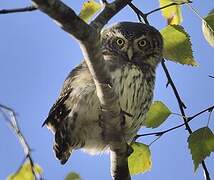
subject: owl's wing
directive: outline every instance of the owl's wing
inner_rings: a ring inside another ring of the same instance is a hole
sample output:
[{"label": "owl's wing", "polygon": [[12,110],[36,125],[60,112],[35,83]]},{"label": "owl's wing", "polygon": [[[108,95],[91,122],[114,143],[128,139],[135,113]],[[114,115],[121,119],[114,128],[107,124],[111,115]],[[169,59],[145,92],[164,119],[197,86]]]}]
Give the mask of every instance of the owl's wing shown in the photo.
[{"label": "owl's wing", "polygon": [[[65,81],[62,88],[61,92],[58,98],[51,108],[49,112],[48,116],[42,125],[42,126],[46,125],[51,128],[51,129],[54,133],[56,130],[55,130],[58,126],[62,119],[63,120],[68,114],[67,110],[66,112],[65,101],[68,100],[70,93],[74,90],[76,83],[77,80],[86,74],[88,74],[89,73],[85,63],[83,62],[70,72]],[[90,74],[89,75],[90,77]]]},{"label": "owl's wing", "polygon": [[73,70],[70,73],[66,79],[59,97],[55,103],[50,110],[49,114],[47,118],[43,124],[44,125],[46,124],[55,134],[55,139],[54,150],[56,154],[56,156],[61,162],[63,164],[67,161],[71,153],[71,148],[73,141],[72,143],[71,132],[72,122],[76,121],[77,116],[78,115],[74,113],[68,114],[72,111],[71,110],[79,100],[80,98],[79,96],[75,96],[76,92],[78,93],[78,88],[87,86],[87,84],[93,84],[93,80],[87,67],[85,63],[83,62]]}]

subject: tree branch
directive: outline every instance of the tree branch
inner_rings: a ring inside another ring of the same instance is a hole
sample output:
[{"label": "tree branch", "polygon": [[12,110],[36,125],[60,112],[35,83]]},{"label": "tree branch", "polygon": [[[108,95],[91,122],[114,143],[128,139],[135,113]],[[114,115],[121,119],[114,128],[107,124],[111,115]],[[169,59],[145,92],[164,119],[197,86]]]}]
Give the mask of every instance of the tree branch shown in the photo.
[{"label": "tree branch", "polygon": [[37,8],[33,6],[29,6],[22,8],[8,9],[4,9],[0,10],[0,14],[5,14],[14,13],[25,12],[29,12],[37,10]]},{"label": "tree branch", "polygon": [[142,17],[145,23],[149,25],[149,23],[147,19],[149,15],[153,13],[169,7],[177,5],[180,5],[192,3],[192,1],[187,1],[189,2],[174,3],[176,2],[172,3],[171,3],[167,5],[153,10],[147,13],[144,13],[133,4],[134,3],[129,2],[128,4],[137,15],[140,22],[141,22],[141,18],[139,17]]},{"label": "tree branch", "polygon": [[103,130],[105,140],[109,144],[111,152],[111,167],[112,177],[116,180],[129,180],[130,176],[128,167],[128,163],[129,147],[123,137],[120,123],[121,121],[120,108],[117,96],[111,87],[109,86],[111,77],[105,67],[105,63],[101,52],[100,31],[103,26],[118,12],[131,0],[116,0],[112,3],[108,3],[104,1],[105,6],[103,10],[91,24],[89,25],[79,18],[72,9],[59,0],[32,0],[35,4],[36,7],[45,13],[53,19],[57,21],[64,30],[75,37],[79,41],[82,52],[84,56],[84,59],[89,69],[94,81],[96,88],[97,95],[99,99],[102,109],[102,115],[104,128]]},{"label": "tree branch", "polygon": [[91,25],[96,28],[98,28],[98,30],[101,30],[105,24],[107,24],[110,19],[122,9],[130,2],[133,0],[115,0],[115,1],[111,3],[107,3],[107,2],[106,0],[104,4],[105,6],[102,12],[96,17],[94,21],[91,22]]},{"label": "tree branch", "polygon": [[[165,64],[165,60],[163,59],[161,63],[162,66],[168,81],[168,83],[172,88],[177,100],[179,106],[180,112],[181,110],[181,115],[184,117],[186,117],[184,110],[186,107],[182,100],[181,99],[177,89],[171,77],[167,68]],[[191,135],[192,131],[190,127],[187,122],[186,118],[183,118],[183,119],[186,124],[186,128]]]},{"label": "tree branch", "polygon": [[140,22],[141,22],[141,18],[139,17],[142,17],[145,23],[149,25],[149,23],[147,19],[147,15],[145,14],[133,4],[134,3],[129,2],[129,5],[132,10],[136,13]]},{"label": "tree branch", "polygon": [[[31,151],[32,151],[24,136],[19,127],[19,125],[17,119],[16,114],[14,110],[4,105],[0,104],[0,111],[12,130],[15,134],[19,140],[20,143],[23,148],[25,156],[25,160],[29,160],[31,168],[32,174],[33,174],[35,179],[38,179],[42,180],[41,174],[36,173],[34,169],[35,164],[33,160],[31,155]],[[19,172],[25,161],[24,161],[18,169],[15,174],[17,174]],[[10,117],[9,118],[6,112],[8,112],[8,113]]]},{"label": "tree branch", "polygon": [[[192,131],[188,123],[186,117],[185,119],[186,115],[184,109],[185,107],[186,109],[186,107],[181,99],[176,87],[171,77],[165,64],[165,60],[163,59],[161,63],[165,73],[168,80],[169,85],[172,87],[174,94],[176,97],[179,107],[181,114],[183,117],[184,122],[186,129],[191,135]],[[204,159],[202,162],[202,165],[204,172],[206,180],[211,180],[208,169],[207,168]]]},{"label": "tree branch", "polygon": [[211,106],[205,109],[190,117],[188,117],[188,119],[189,121],[204,113],[208,111],[209,112],[213,111],[214,107],[214,106]]},{"label": "tree branch", "polygon": [[[161,136],[165,134],[181,127],[185,126],[185,123],[181,123],[183,124],[178,125],[163,131],[154,132],[143,134],[136,135],[133,140],[134,141],[135,141],[140,137],[155,135],[156,136]],[[204,113],[208,111],[209,112],[213,111],[214,107],[214,106],[211,106],[205,109],[190,117],[186,117],[187,121],[187,123],[188,123],[194,119],[195,118]]]},{"label": "tree branch", "polygon": [[191,1],[186,2],[176,3],[177,2],[171,3],[169,4],[161,7],[153,10],[145,14],[147,16],[153,13],[161,10],[172,6],[179,5],[188,4],[193,2]]}]

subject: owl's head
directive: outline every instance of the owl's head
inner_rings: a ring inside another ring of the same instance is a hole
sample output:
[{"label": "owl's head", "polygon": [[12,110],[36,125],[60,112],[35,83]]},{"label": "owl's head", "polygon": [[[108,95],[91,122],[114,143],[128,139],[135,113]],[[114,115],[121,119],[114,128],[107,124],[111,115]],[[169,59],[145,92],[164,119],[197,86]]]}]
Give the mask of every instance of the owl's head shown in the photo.
[{"label": "owl's head", "polygon": [[103,30],[101,34],[102,42],[102,50],[104,57],[111,59],[118,59],[131,62],[136,64],[140,66],[148,65],[156,67],[161,60],[162,59],[163,43],[162,37],[158,30],[151,26],[142,23],[128,22],[122,22],[114,25]]}]

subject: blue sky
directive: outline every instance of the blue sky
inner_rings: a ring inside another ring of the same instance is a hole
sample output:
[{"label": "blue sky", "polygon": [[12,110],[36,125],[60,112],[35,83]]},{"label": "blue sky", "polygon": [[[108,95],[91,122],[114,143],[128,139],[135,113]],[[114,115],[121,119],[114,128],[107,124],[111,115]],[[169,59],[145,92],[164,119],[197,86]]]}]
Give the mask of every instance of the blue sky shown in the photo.
[{"label": "blue sky", "polygon": [[[14,109],[19,114],[18,118],[20,126],[29,144],[33,150],[33,158],[44,170],[44,178],[48,180],[57,179],[64,179],[68,172],[73,171],[79,173],[84,180],[101,179],[106,180],[110,179],[109,166],[109,156],[106,154],[95,156],[91,156],[80,151],[75,151],[67,164],[63,166],[55,159],[52,149],[52,144],[53,136],[46,128],[42,128],[41,126],[51,106],[58,95],[63,82],[69,71],[77,65],[82,60],[82,55],[77,42],[55,24],[50,18],[38,11],[36,12],[4,15],[0,15],[0,103],[8,106]],[[204,39],[201,30],[201,21],[185,6],[182,8],[184,17],[183,26],[190,35],[193,45],[194,55],[200,66],[196,68],[187,66],[183,66],[172,62],[167,62],[168,68],[187,107],[187,115],[192,115],[209,106],[214,104],[214,79],[209,78],[208,75],[214,75],[214,49],[210,47]],[[141,175],[134,176],[133,179],[138,180],[142,179],[153,180],[159,179],[170,180],[190,179],[199,180],[203,179],[203,172],[200,167],[195,174],[193,170],[193,163],[187,146],[187,142],[188,133],[182,128],[164,136],[151,146],[153,166],[151,171]],[[0,115],[0,179],[5,179],[8,174],[17,170],[24,157],[22,148],[17,140]],[[166,77],[160,65],[157,70],[157,76],[155,94],[154,100],[162,100],[174,113],[179,113],[177,103],[170,87],[166,89]],[[137,17],[132,12],[129,8],[126,8],[113,18],[110,23],[122,21],[137,21]],[[193,5],[203,17],[213,8],[213,0],[206,0],[204,1],[195,1]],[[30,1],[24,0],[14,1],[0,1],[0,9],[22,7],[30,4]],[[136,5],[145,12],[158,7],[158,0],[143,1],[135,0]],[[160,30],[167,24],[158,12],[149,17],[150,23]],[[165,122],[159,129],[160,130],[182,123],[182,119],[174,115]],[[205,114],[191,122],[191,127],[195,130],[202,126],[206,125],[208,116]],[[212,154],[206,162],[212,178],[214,178],[214,157]],[[73,2],[67,0],[66,2],[79,13],[83,0]],[[148,143],[152,141],[152,137],[139,139],[144,143]],[[156,130],[142,128],[141,132],[150,132]],[[210,127],[214,130],[214,122],[212,117]]]}]

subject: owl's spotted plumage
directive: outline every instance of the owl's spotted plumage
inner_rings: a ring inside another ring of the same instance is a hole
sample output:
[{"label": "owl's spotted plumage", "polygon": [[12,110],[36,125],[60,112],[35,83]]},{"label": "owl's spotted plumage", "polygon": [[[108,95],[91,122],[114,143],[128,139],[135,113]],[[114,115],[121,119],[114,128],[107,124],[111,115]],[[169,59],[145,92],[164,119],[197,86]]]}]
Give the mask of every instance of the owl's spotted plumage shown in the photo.
[{"label": "owl's spotted plumage", "polygon": [[[115,92],[119,97],[119,102],[122,110],[132,115],[130,116],[125,115],[125,120],[121,124],[125,138],[128,142],[134,137],[141,126],[152,101],[155,77],[155,70],[162,57],[163,42],[160,33],[153,27],[140,23],[122,22],[104,30],[101,34],[102,48],[103,55],[106,62],[106,66],[110,73],[111,77],[111,84]],[[100,124],[101,116],[101,112],[99,100],[96,94],[96,89],[92,78],[84,61],[70,73],[65,81],[60,95],[58,99],[51,109],[48,117],[44,123],[55,133],[55,137],[54,150],[58,159],[64,164],[68,159],[72,151],[76,149],[82,148],[88,152],[95,153],[102,151],[109,147],[102,136],[102,127]]]}]

